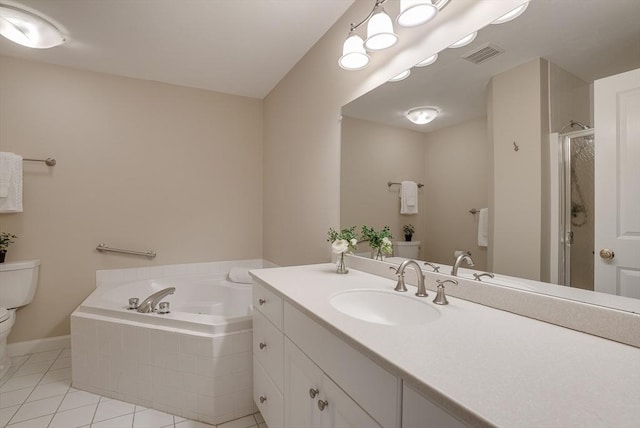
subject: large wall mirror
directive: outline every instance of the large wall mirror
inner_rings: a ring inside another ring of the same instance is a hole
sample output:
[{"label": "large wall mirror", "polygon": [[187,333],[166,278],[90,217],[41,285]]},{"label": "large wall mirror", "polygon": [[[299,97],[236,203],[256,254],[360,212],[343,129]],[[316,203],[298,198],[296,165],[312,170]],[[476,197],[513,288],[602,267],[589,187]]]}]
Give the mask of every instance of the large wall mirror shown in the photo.
[{"label": "large wall mirror", "polygon": [[[475,263],[474,271],[495,273],[495,279],[482,278],[502,285],[500,277],[521,278],[524,285],[536,287],[530,281],[545,282],[538,291],[589,301],[584,290],[599,291],[594,272],[593,232],[598,218],[594,212],[594,145],[600,144],[594,125],[594,81],[640,68],[640,3],[636,0],[599,1],[593,0],[532,0],[523,14],[513,21],[480,29],[474,41],[464,47],[444,49],[430,65],[412,68],[408,79],[384,84],[342,108],[341,191],[341,226],[366,225],[378,228],[389,225],[396,241],[404,241],[402,226],[412,224],[416,230],[412,240],[420,242],[418,259],[451,266],[457,251],[469,251]],[[600,296],[603,304],[640,313],[640,269],[622,296]],[[420,183],[418,215],[400,215],[399,186],[393,184],[407,180]],[[408,121],[406,111],[419,106],[434,106],[440,111],[436,119],[422,126]],[[486,207],[488,245],[478,245],[479,212]]]}]

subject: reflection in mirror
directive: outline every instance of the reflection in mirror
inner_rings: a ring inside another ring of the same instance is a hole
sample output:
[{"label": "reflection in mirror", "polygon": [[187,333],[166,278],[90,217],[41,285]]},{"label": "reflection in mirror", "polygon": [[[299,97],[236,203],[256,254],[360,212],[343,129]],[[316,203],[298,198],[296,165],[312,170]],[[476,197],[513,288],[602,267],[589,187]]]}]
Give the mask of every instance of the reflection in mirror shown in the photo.
[{"label": "reflection in mirror", "polygon": [[[341,222],[343,226],[366,224],[376,227],[389,225],[396,241],[401,241],[403,224],[415,225],[414,240],[420,242],[418,258],[451,267],[456,251],[470,251],[475,262],[474,271],[490,272],[526,280],[549,282],[598,291],[599,287],[593,276],[594,254],[593,231],[597,225],[593,197],[593,146],[598,144],[598,130],[589,130],[594,124],[594,80],[640,68],[640,6],[636,0],[605,2],[574,0],[534,0],[520,18],[504,24],[484,27],[469,46],[439,52],[436,63],[413,69],[410,77],[399,82],[388,82],[343,107],[341,167]],[[425,184],[419,192],[418,215],[400,215],[399,186],[386,186],[389,181],[398,183],[407,180]],[[406,112],[419,106],[435,106],[440,112],[437,118],[424,126],[407,121]],[[487,208],[488,246],[480,246],[478,228],[481,208]],[[640,284],[633,283],[624,294],[640,298]],[[561,165],[563,150],[574,161]],[[426,59],[437,52],[425,52]]]}]

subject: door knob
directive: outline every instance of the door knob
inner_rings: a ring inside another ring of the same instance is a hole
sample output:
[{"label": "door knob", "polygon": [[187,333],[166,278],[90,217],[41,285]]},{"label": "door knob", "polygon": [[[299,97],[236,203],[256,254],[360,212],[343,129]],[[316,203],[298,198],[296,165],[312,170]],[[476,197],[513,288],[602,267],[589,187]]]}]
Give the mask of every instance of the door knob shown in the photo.
[{"label": "door knob", "polygon": [[600,257],[605,260],[612,260],[615,256],[615,254],[613,250],[604,248],[605,249],[601,249],[599,253]]}]

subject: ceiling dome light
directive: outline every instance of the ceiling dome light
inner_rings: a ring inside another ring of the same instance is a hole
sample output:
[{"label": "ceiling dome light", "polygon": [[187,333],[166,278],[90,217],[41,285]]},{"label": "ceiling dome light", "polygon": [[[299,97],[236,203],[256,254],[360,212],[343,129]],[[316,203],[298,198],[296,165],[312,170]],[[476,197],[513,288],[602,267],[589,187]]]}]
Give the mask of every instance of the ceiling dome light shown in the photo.
[{"label": "ceiling dome light", "polygon": [[449,48],[457,48],[465,46],[469,44],[474,41],[477,35],[477,31],[466,36],[454,43],[449,46]]},{"label": "ceiling dome light", "polygon": [[431,0],[400,0],[400,9],[401,11],[396,20],[397,24],[403,27],[413,27],[424,24],[434,18],[438,12],[438,8],[433,4]]},{"label": "ceiling dome light", "polygon": [[409,77],[410,73],[411,73],[409,69],[408,69],[404,71],[395,76],[388,80],[388,82],[397,82],[405,79]]},{"label": "ceiling dome light", "polygon": [[529,3],[528,2],[519,6],[492,22],[492,24],[500,24],[508,22],[520,16],[527,8]]},{"label": "ceiling dome light", "polygon": [[412,123],[420,125],[426,124],[431,122],[438,116],[439,112],[438,108],[432,107],[417,107],[410,110],[406,113],[406,116]]},{"label": "ceiling dome light", "polygon": [[54,25],[39,16],[30,13],[23,10],[4,5],[0,5],[0,35],[16,43],[27,47],[43,49],[50,48],[63,44],[66,39]]},{"label": "ceiling dome light", "polygon": [[415,65],[415,66],[420,67],[422,67],[430,65],[434,63],[435,63],[438,58],[438,54],[437,53],[423,60]]},{"label": "ceiling dome light", "polygon": [[398,37],[393,30],[393,25],[390,17],[385,13],[384,9],[379,8],[368,21],[367,28],[367,38],[364,42],[364,45],[367,50],[374,51],[382,50],[390,47],[396,44]]},{"label": "ceiling dome light", "polygon": [[343,47],[343,55],[339,58],[338,63],[340,67],[346,70],[360,70],[367,66],[371,58],[367,54],[363,46],[363,39],[355,33],[351,32],[345,41]]}]

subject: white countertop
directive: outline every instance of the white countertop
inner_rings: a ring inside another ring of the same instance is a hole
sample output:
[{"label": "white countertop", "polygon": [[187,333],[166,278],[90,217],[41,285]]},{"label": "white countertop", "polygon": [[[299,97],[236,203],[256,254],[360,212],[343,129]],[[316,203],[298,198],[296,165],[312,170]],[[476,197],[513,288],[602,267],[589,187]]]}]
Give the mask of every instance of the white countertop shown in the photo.
[{"label": "white countertop", "polygon": [[[640,349],[451,297],[447,306],[439,306],[432,303],[435,293],[430,291],[426,301],[442,314],[437,320],[420,325],[394,326],[374,324],[353,318],[338,311],[328,301],[335,292],[359,288],[393,290],[395,281],[352,269],[345,275],[335,274],[335,264],[321,264],[251,271],[252,275],[262,283],[283,295],[291,303],[394,374],[409,382],[434,401],[455,412],[462,418],[477,425],[548,427],[638,427],[640,423]],[[412,298],[416,287],[408,286]]]}]

